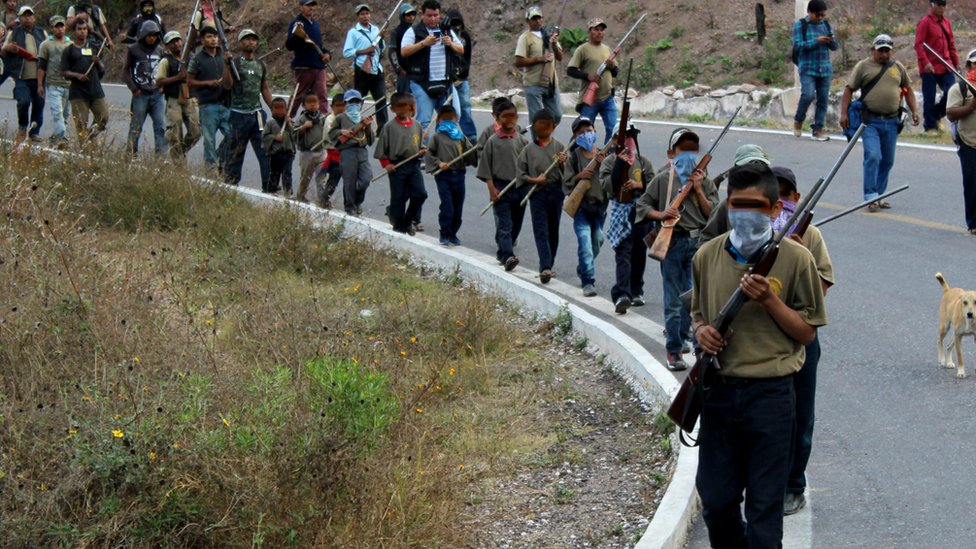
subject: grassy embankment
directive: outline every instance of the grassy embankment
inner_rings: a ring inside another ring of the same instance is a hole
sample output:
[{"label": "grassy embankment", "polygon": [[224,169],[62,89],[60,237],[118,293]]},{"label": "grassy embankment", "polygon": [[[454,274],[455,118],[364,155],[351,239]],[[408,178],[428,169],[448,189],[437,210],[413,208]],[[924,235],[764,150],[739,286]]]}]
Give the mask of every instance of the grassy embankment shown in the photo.
[{"label": "grassy embankment", "polygon": [[532,330],[549,329],[523,321],[497,300],[423,275],[391,254],[340,236],[336,227],[314,228],[295,209],[255,207],[229,191],[190,184],[186,173],[171,167],[161,171],[106,154],[90,161],[50,159],[0,149],[0,278],[0,524],[6,544],[49,546],[462,546],[468,534],[459,525],[467,487],[483,475],[526,464],[558,441],[536,419],[535,401],[562,398],[565,390],[529,342]]}]

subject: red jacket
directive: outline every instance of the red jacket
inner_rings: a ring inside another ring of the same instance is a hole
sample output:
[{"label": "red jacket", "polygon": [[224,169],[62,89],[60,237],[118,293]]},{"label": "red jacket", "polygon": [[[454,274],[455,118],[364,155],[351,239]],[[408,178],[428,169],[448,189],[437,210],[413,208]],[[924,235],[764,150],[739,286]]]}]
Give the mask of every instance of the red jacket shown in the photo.
[{"label": "red jacket", "polygon": [[926,64],[931,63],[934,68],[934,74],[943,74],[949,72],[947,68],[922,46],[926,43],[941,56],[955,67],[961,67],[955,44],[954,36],[949,19],[945,17],[938,19],[930,13],[920,20],[916,28],[915,43],[915,48],[920,73],[924,72]]}]

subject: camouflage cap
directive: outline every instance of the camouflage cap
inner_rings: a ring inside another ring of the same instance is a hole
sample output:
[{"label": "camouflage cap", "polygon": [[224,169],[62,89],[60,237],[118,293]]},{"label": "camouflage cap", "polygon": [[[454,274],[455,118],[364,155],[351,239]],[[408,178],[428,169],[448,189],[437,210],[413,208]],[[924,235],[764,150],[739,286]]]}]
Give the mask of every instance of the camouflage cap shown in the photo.
[{"label": "camouflage cap", "polygon": [[163,44],[168,44],[173,41],[182,38],[182,35],[177,31],[169,31],[164,35],[163,40]]}]

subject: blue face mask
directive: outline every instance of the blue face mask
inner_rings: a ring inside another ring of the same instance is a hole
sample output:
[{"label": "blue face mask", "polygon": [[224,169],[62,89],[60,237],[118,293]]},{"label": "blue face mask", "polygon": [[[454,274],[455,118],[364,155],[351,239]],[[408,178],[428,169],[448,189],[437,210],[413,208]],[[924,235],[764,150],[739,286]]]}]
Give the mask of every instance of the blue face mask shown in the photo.
[{"label": "blue face mask", "polygon": [[586,131],[576,137],[575,141],[578,146],[588,152],[592,152],[595,143],[597,138],[595,131]]},{"label": "blue face mask", "polygon": [[361,105],[357,103],[349,103],[346,109],[346,113],[352,122],[359,124],[361,120]]},{"label": "blue face mask", "polygon": [[733,245],[744,257],[748,258],[772,237],[771,217],[760,212],[752,210],[730,210],[728,212],[729,223],[733,227],[729,237]]},{"label": "blue face mask", "polygon": [[449,136],[453,140],[459,141],[464,137],[457,122],[452,120],[445,120],[438,123],[436,130],[439,133],[443,133]]},{"label": "blue face mask", "polygon": [[693,172],[699,161],[698,154],[693,152],[681,152],[676,155],[672,162],[672,164],[678,177],[683,185]]}]

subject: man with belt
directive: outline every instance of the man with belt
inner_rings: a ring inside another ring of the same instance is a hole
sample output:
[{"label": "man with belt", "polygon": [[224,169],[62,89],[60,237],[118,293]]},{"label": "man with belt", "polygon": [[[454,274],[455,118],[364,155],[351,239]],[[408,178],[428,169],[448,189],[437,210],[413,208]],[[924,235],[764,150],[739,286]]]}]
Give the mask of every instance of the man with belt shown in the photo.
[{"label": "man with belt", "polygon": [[[386,98],[385,76],[382,65],[382,52],[385,47],[385,41],[380,35],[379,28],[371,24],[371,14],[370,7],[366,4],[360,4],[355,7],[358,23],[348,31],[342,52],[344,57],[353,59],[354,81],[354,88],[359,91],[364,98],[367,94],[371,95],[374,102],[385,102]],[[387,109],[383,108],[376,108],[377,132],[381,131],[388,119]]]},{"label": "man with belt", "polygon": [[[323,99],[328,97],[328,75],[326,68],[331,59],[331,53],[323,45],[321,29],[316,17],[318,6],[316,0],[299,0],[299,14],[289,24],[285,47],[295,53],[290,67],[294,70],[296,84],[299,84],[299,97],[310,91],[322,99],[320,106],[322,112],[327,114],[329,110],[328,102]],[[294,117],[302,101],[294,101],[288,116]]]},{"label": "man with belt", "polygon": [[[655,176],[637,203],[637,219],[648,219],[674,225],[670,246],[660,267],[663,283],[664,308],[667,337],[666,344],[668,368],[674,371],[685,370],[687,366],[682,357],[683,352],[691,352],[691,346],[684,340],[690,330],[691,323],[690,312],[682,303],[681,294],[692,288],[692,259],[698,247],[699,233],[706,223],[713,209],[718,203],[718,193],[714,183],[701,172],[694,170],[698,163],[699,136],[686,128],[679,128],[672,133],[667,153],[671,164]],[[691,191],[677,209],[670,206],[686,184],[692,186]]]},{"label": "man with belt", "polygon": [[[556,66],[563,58],[563,50],[558,41],[558,33],[548,33],[544,25],[543,13],[539,7],[533,6],[526,11],[528,30],[518,37],[515,52],[515,66],[523,71],[522,77],[529,117],[530,121],[538,109],[547,108],[555,114],[557,126],[561,120],[562,112]],[[589,117],[582,117],[592,121]]]},{"label": "man with belt", "polygon": [[17,136],[21,139],[29,136],[32,141],[40,141],[39,131],[43,123],[44,98],[39,94],[38,81],[38,65],[37,56],[40,46],[48,38],[43,29],[35,25],[35,14],[30,6],[23,6],[18,10],[19,22],[6,36],[2,50],[3,60],[9,75],[15,79],[14,96],[17,107],[18,131]]},{"label": "man with belt", "polygon": [[862,117],[866,126],[861,138],[864,153],[863,168],[863,192],[865,201],[874,201],[869,207],[869,211],[874,212],[892,207],[887,201],[875,200],[886,191],[890,172],[895,160],[896,144],[899,131],[899,107],[904,96],[911,112],[913,125],[919,125],[919,115],[907,71],[901,63],[890,58],[894,42],[888,34],[880,34],[873,40],[871,56],[856,65],[844,89],[840,114],[840,126],[846,130],[850,124],[848,110],[855,90],[862,90],[860,99],[863,104]]},{"label": "man with belt", "polygon": [[457,56],[464,56],[464,47],[458,35],[449,28],[445,29],[441,27],[441,4],[436,0],[425,0],[421,6],[421,20],[405,31],[401,40],[401,58],[408,60],[408,76],[410,80],[410,92],[415,96],[417,104],[417,120],[423,128],[427,127],[434,111],[446,102],[450,94],[456,112],[460,112],[460,103],[456,95],[450,93],[454,71],[454,65],[457,61]]}]

